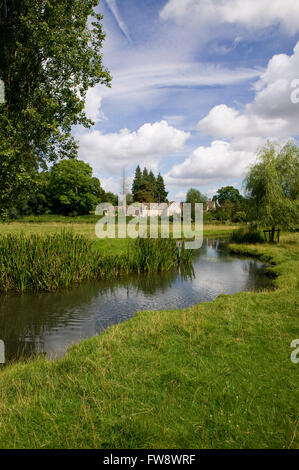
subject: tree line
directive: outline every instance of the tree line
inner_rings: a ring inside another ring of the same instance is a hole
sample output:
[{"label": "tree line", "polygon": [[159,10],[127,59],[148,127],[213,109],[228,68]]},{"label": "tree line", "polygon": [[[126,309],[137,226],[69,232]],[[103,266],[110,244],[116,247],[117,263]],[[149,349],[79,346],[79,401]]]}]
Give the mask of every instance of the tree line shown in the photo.
[{"label": "tree line", "polygon": [[10,217],[13,218],[24,215],[29,215],[58,214],[68,216],[85,215],[95,210],[95,207],[101,202],[108,202],[114,205],[117,204],[117,197],[111,192],[106,193],[103,189],[98,178],[92,176],[92,169],[89,164],[77,159],[67,159],[55,164],[48,170],[41,171],[35,178],[34,189],[30,195],[26,194],[19,198],[11,208]]},{"label": "tree line", "polygon": [[[234,222],[245,222],[247,219],[247,206],[248,202],[245,197],[240,194],[239,190],[231,186],[225,186],[217,190],[216,194],[211,198],[214,203],[213,206],[205,215],[205,219],[217,220],[224,222],[230,220]],[[195,203],[202,203],[205,210],[208,209],[208,197],[198,190],[194,188],[190,188],[187,193],[185,201],[192,204],[192,215],[194,218],[194,209],[193,207]]]},{"label": "tree line", "polygon": [[[292,141],[280,147],[269,142],[260,150],[257,160],[251,167],[243,183],[244,195],[240,194],[239,190],[231,186],[220,187],[212,198],[215,203],[214,209],[204,212],[205,221],[212,220],[240,222],[253,222],[271,228],[271,235],[273,239],[275,228],[279,226],[295,229],[298,225],[299,203],[299,148]],[[43,170],[35,175],[32,193],[18,197],[11,207],[10,217],[14,218],[20,215],[43,214],[81,215],[92,213],[100,202],[108,202],[116,207],[118,203],[117,195],[104,191],[98,178],[92,176],[92,168],[85,162],[75,159],[65,159],[53,164],[49,170]],[[159,173],[157,177],[146,169],[141,172],[140,166],[137,166],[132,186],[132,194],[127,194],[127,203],[138,202],[167,202],[167,194],[163,178]],[[190,188],[186,196],[186,202],[192,203],[192,214],[194,218],[194,203],[202,203],[207,210],[208,198],[201,191],[195,188]]]},{"label": "tree line", "polygon": [[149,170],[145,167],[142,172],[139,164],[135,170],[135,174],[132,186],[132,194],[134,202],[143,202],[162,203],[167,202],[167,197],[168,193],[165,188],[164,180],[160,172],[156,178],[152,170],[148,171]]}]

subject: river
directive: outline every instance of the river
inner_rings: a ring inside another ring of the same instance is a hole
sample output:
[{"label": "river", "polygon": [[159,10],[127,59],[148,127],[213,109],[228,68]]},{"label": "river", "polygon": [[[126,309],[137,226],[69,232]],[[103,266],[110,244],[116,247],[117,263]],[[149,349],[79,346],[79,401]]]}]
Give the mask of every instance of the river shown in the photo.
[{"label": "river", "polygon": [[46,353],[51,357],[61,357],[69,346],[83,339],[99,334],[109,326],[126,320],[141,310],[153,310],[186,308],[200,302],[212,301],[220,294],[231,294],[236,292],[272,288],[271,279],[265,275],[266,266],[258,261],[229,254],[224,241],[206,238],[201,249],[195,254],[193,264],[194,276],[184,276],[176,272],[145,275],[136,275],[123,279],[116,280],[87,282],[69,289],[50,293],[1,294],[0,299],[0,339],[4,340],[7,360],[13,359],[38,353]]}]

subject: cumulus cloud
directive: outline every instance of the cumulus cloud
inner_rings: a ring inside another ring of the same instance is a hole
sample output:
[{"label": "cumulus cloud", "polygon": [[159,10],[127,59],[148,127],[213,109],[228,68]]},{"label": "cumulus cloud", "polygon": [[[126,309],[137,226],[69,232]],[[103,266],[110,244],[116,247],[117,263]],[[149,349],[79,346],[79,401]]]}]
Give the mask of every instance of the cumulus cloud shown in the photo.
[{"label": "cumulus cloud", "polygon": [[177,152],[183,148],[186,141],[190,136],[189,133],[179,130],[171,126],[165,121],[152,123],[146,123],[137,130],[132,132],[128,129],[123,129],[116,133],[112,133],[104,134],[97,130],[82,134],[79,138],[80,140],[80,147],[79,152],[81,158],[91,164],[96,171],[105,169],[118,174],[122,167],[129,167],[143,161],[150,167],[157,168],[157,163],[159,159],[168,154]]},{"label": "cumulus cloud", "polygon": [[95,87],[93,88],[89,88],[86,95],[85,110],[87,117],[96,123],[102,121],[107,120],[107,118],[104,113],[101,107],[102,105],[102,100],[101,91],[100,87]]},{"label": "cumulus cloud", "polygon": [[174,194],[174,196],[172,198],[173,200],[178,202],[185,201],[186,199],[186,192],[184,191],[179,191],[178,193]]},{"label": "cumulus cloud", "polygon": [[120,191],[120,181],[116,181],[113,177],[106,177],[106,178],[100,175],[99,174],[100,178],[101,185],[105,192],[111,192],[115,194],[118,194]]},{"label": "cumulus cloud", "polygon": [[213,136],[215,140],[209,146],[196,148],[183,163],[174,166],[167,175],[167,182],[172,185],[178,185],[183,186],[205,184],[224,180],[231,181],[231,178],[243,178],[250,163],[254,161],[257,151],[265,142],[267,138],[283,143],[299,134],[299,105],[292,102],[291,97],[293,80],[298,76],[299,66],[299,42],[294,49],[294,53],[289,56],[285,54],[276,55],[270,60],[266,69],[254,86],[256,92],[253,102],[246,105],[243,111],[238,110],[223,104],[213,107],[205,118],[199,121],[198,128],[201,132]]},{"label": "cumulus cloud", "polygon": [[204,184],[208,184],[227,179],[231,181],[231,178],[238,178],[243,177],[249,164],[254,158],[255,154],[254,152],[238,148],[232,143],[219,140],[212,142],[210,146],[202,146],[195,149],[187,159],[182,163],[174,166],[166,176],[166,182],[171,185],[197,186]]},{"label": "cumulus cloud", "polygon": [[174,20],[180,23],[185,22],[193,23],[199,26],[213,23],[218,24],[226,23],[229,24],[238,24],[243,26],[250,30],[254,30],[267,27],[274,25],[280,25],[287,33],[292,35],[299,31],[299,9],[296,8],[294,0],[252,0],[248,1],[240,0],[169,0],[160,12],[160,18],[163,20]]},{"label": "cumulus cloud", "polygon": [[263,117],[255,114],[248,106],[244,114],[233,108],[223,105],[218,105],[211,110],[208,115],[199,122],[198,127],[199,130],[204,133],[219,137],[228,138],[257,136],[280,137],[291,134],[288,120],[278,117]]},{"label": "cumulus cloud", "polygon": [[292,81],[298,77],[299,65],[299,43],[297,43],[291,56],[284,54],[275,55],[269,62],[265,71],[261,74],[260,78],[255,84],[256,95],[252,103],[247,104],[243,112],[223,104],[214,107],[205,118],[200,121],[198,125],[199,130],[204,133],[223,138],[254,137],[262,136],[267,137],[284,138],[291,135],[298,135],[299,129],[299,114],[298,105],[294,104],[291,99],[292,87]]}]

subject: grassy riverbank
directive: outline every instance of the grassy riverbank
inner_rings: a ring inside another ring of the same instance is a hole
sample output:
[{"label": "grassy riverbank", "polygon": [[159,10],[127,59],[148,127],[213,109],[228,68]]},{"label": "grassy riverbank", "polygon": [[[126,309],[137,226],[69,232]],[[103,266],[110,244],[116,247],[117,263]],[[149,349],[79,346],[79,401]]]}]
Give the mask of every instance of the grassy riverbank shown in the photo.
[{"label": "grassy riverbank", "polygon": [[299,364],[293,364],[290,359],[292,339],[299,338],[298,317],[298,283],[299,235],[283,236],[280,245],[231,246],[235,252],[256,255],[275,263],[273,270],[278,277],[275,282],[277,290],[257,293],[250,292],[219,296],[215,302],[199,304],[191,308],[182,310],[138,313],[133,319],[112,327],[100,336],[84,341],[70,349],[63,359],[54,361],[40,358],[26,364],[19,363],[5,368],[0,374],[0,448],[12,447],[57,448],[206,448],[298,448],[298,392]]}]

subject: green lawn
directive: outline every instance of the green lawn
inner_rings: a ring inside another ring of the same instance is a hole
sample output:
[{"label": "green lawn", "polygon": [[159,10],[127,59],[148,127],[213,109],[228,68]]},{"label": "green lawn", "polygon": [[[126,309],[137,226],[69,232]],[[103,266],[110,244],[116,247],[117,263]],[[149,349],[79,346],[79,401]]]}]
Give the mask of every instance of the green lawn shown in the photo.
[{"label": "green lawn", "polygon": [[[25,217],[19,220],[8,223],[0,223],[0,234],[4,235],[10,233],[17,234],[22,233],[29,234],[48,234],[60,232],[63,230],[72,230],[76,233],[95,240],[95,247],[115,254],[120,254],[126,251],[128,243],[128,239],[100,239],[96,238],[95,229],[95,225],[98,217],[94,215],[77,217],[51,216],[31,216]],[[204,236],[209,237],[215,236],[220,237],[227,237],[235,229],[240,227],[237,225],[222,225],[204,224]],[[170,232],[172,232],[172,227],[170,223]]]},{"label": "green lawn", "polygon": [[219,296],[214,302],[200,304],[188,309],[171,311],[141,312],[125,323],[111,327],[105,333],[72,347],[63,359],[51,361],[41,357],[29,363],[8,366],[0,374],[0,448],[228,448],[298,448],[299,364],[290,362],[291,340],[299,338],[298,283],[299,238],[298,234],[282,237],[281,245],[232,246],[235,252],[252,253],[276,264],[273,269],[277,275],[276,290],[256,293],[250,292]]}]

